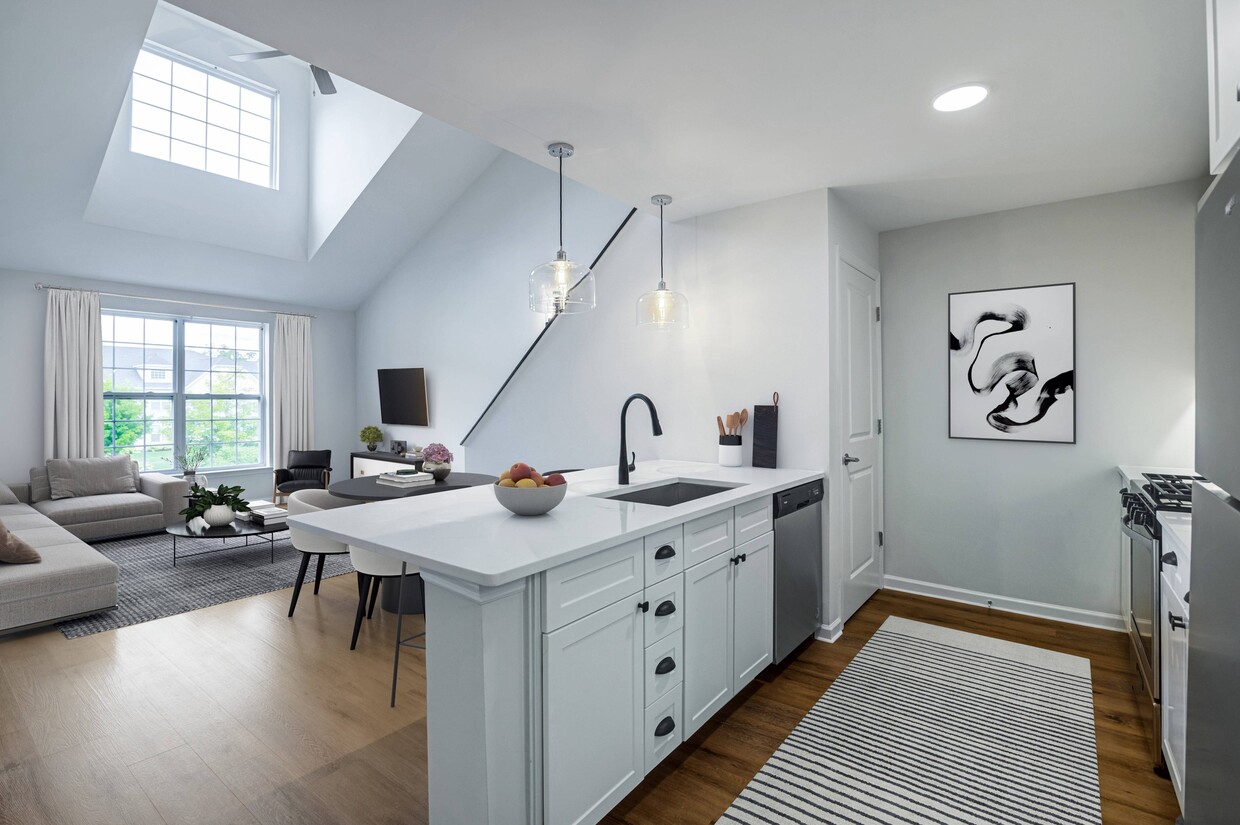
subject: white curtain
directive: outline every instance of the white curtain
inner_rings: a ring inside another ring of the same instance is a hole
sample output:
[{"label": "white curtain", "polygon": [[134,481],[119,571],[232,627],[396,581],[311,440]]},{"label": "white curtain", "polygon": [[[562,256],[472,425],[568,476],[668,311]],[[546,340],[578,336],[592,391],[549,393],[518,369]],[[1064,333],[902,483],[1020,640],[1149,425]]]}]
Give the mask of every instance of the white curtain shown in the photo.
[{"label": "white curtain", "polygon": [[277,314],[272,355],[272,418],[273,466],[283,467],[289,450],[314,449],[314,393],[311,318],[306,316]]},{"label": "white curtain", "polygon": [[76,290],[49,289],[45,333],[44,370],[45,422],[45,457],[50,458],[72,458],[97,457],[103,455],[102,338],[99,293]]}]

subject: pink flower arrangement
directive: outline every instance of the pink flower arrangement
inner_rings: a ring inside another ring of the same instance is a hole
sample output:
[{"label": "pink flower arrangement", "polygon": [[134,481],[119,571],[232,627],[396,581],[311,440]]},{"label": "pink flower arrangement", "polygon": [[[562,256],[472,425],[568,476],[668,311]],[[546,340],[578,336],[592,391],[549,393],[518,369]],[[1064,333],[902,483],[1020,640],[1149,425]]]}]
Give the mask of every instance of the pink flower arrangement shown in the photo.
[{"label": "pink flower arrangement", "polygon": [[422,449],[422,454],[424,461],[435,463],[450,463],[453,459],[453,455],[442,443],[431,443]]}]

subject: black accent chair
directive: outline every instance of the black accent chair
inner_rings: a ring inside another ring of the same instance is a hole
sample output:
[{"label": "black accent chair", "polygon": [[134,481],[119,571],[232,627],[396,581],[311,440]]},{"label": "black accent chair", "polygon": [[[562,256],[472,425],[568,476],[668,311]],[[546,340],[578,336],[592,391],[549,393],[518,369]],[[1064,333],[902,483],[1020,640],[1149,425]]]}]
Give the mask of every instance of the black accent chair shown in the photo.
[{"label": "black accent chair", "polygon": [[272,501],[278,503],[278,497],[286,497],[297,490],[318,489],[326,489],[329,485],[331,469],[331,450],[289,450],[286,467],[274,469]]}]

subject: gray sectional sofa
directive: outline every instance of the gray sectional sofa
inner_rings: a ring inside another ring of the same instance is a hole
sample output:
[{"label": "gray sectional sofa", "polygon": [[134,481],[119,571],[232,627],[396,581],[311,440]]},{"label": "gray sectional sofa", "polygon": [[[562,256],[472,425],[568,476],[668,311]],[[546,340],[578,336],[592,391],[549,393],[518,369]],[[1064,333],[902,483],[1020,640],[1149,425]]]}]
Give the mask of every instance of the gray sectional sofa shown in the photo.
[{"label": "gray sectional sofa", "polygon": [[[139,474],[131,461],[125,471],[132,475],[126,480],[115,464],[87,458],[31,469],[31,483],[0,485],[0,520],[11,532],[35,548],[43,558],[39,563],[18,565],[0,564],[0,634],[115,607],[119,568],[85,542],[99,540],[162,530],[166,526],[184,520],[176,513],[184,507],[188,485],[179,479],[161,474]],[[53,488],[60,497],[53,499]]]}]

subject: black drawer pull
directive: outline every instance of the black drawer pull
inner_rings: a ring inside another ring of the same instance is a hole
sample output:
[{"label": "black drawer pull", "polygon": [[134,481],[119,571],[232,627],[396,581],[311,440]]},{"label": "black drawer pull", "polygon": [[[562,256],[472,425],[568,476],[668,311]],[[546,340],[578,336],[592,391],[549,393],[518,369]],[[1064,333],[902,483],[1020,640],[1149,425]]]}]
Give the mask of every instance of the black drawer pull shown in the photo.
[{"label": "black drawer pull", "polygon": [[658,617],[664,617],[675,613],[676,609],[674,602],[667,600],[658,605],[655,611],[655,615]]},{"label": "black drawer pull", "polygon": [[656,727],[654,732],[656,737],[662,737],[668,735],[675,730],[675,723],[672,717],[667,716],[660,721]]},{"label": "black drawer pull", "polygon": [[1178,616],[1169,611],[1168,614],[1168,620],[1170,628],[1173,632],[1178,629],[1188,629],[1188,623],[1184,620],[1182,616]]},{"label": "black drawer pull", "polygon": [[648,612],[649,608],[649,601],[643,601],[639,602],[637,606],[643,613]]},{"label": "black drawer pull", "polygon": [[657,665],[655,669],[655,675],[664,675],[675,670],[676,666],[674,659],[670,656],[668,656],[661,660]]},{"label": "black drawer pull", "polygon": [[671,545],[664,545],[658,548],[654,556],[655,560],[665,560],[674,557],[676,554],[674,547]]}]

